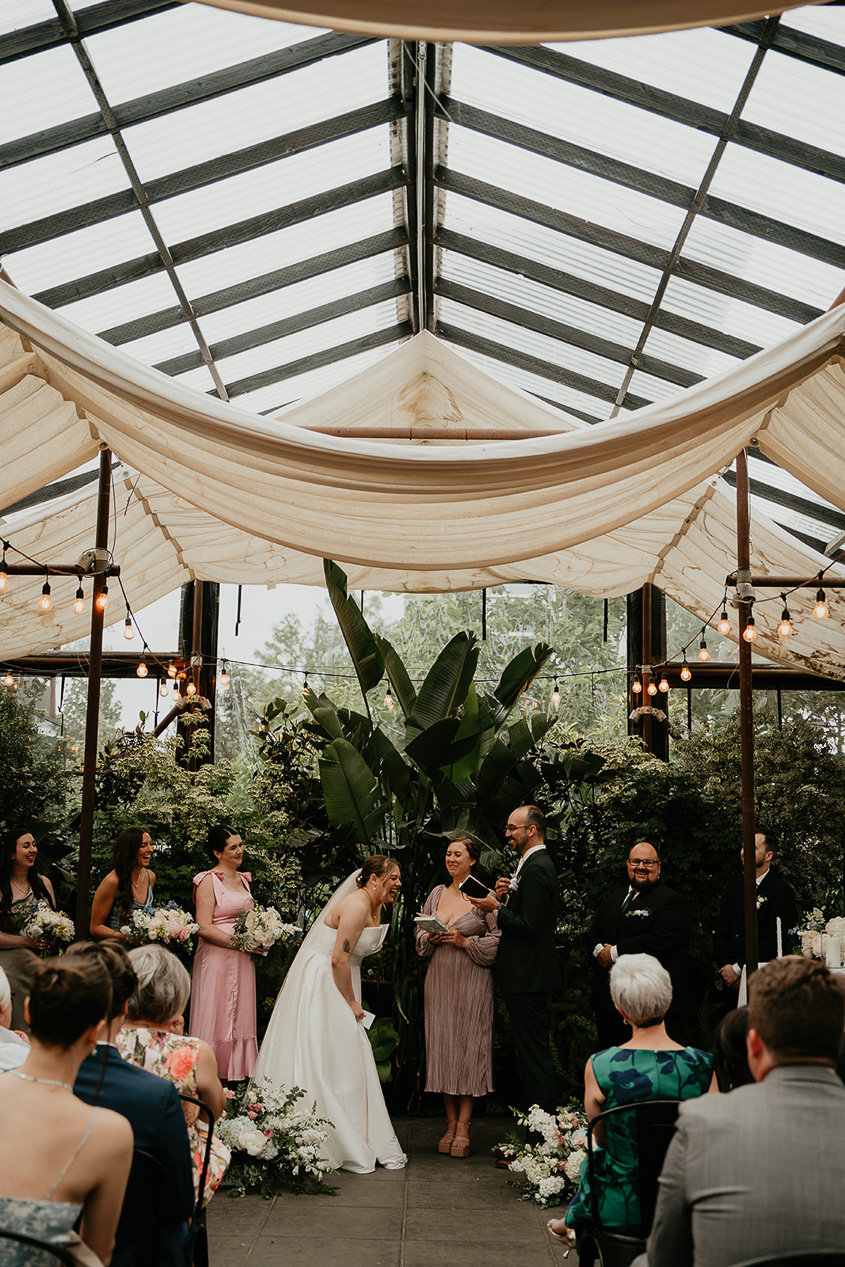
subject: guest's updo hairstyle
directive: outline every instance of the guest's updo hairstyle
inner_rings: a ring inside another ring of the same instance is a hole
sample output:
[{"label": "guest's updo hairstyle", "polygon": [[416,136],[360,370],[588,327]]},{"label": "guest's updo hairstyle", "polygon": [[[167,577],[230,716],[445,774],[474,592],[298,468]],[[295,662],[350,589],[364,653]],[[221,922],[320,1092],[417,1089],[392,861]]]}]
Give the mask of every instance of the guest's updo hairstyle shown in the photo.
[{"label": "guest's updo hairstyle", "polygon": [[189,998],[191,985],[188,972],[176,956],[160,945],[142,945],[129,951],[129,958],[137,978],[136,988],[128,1000],[127,1015],[131,1021],[146,1021],[156,1024],[164,1024],[183,1014]]},{"label": "guest's updo hairstyle", "polygon": [[365,861],[356,882],[359,888],[364,889],[372,876],[382,879],[394,871],[399,869],[399,863],[394,859],[386,855],[375,854],[368,857]]},{"label": "guest's updo hairstyle", "polygon": [[722,1019],[717,1030],[714,1045],[714,1068],[720,1092],[725,1093],[737,1087],[751,1084],[754,1080],[748,1064],[746,1039],[748,1028],[748,1007],[741,1007],[730,1011]]},{"label": "guest's updo hairstyle", "polygon": [[98,942],[75,943],[64,953],[63,962],[69,961],[76,965],[81,962],[96,963],[108,976],[111,987],[111,1002],[105,1019],[110,1023],[117,1017],[137,986],[137,978],[128,954],[121,943],[115,940]]},{"label": "guest's updo hairstyle", "polygon": [[67,1050],[90,1028],[106,1019],[111,1009],[112,997],[111,981],[103,965],[94,959],[64,955],[61,959],[44,960],[37,968],[29,994],[30,1025],[33,1038],[45,1046]]},{"label": "guest's updo hairstyle", "polygon": [[218,854],[222,854],[228,840],[233,836],[240,835],[236,827],[228,825],[216,825],[208,829],[207,844],[207,849],[216,862],[219,862]]},{"label": "guest's updo hairstyle", "polygon": [[619,956],[610,973],[610,992],[614,1006],[639,1027],[659,1024],[664,1018],[672,1002],[672,986],[669,974],[656,958],[647,954],[628,954]]}]

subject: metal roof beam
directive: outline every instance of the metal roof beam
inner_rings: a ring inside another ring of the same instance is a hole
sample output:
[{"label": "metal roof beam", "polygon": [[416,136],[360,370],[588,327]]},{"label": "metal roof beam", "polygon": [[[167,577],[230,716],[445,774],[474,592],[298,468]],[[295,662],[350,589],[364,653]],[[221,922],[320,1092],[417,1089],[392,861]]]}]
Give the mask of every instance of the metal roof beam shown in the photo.
[{"label": "metal roof beam", "polygon": [[[822,38],[810,35],[782,24],[771,47],[776,51],[834,73],[845,74],[845,47]],[[765,25],[765,20],[761,19],[738,24],[729,25],[719,28],[729,34],[757,43]]]},{"label": "metal roof beam", "polygon": [[[613,404],[616,399],[616,388],[610,385],[567,370],[561,366],[518,351],[448,323],[438,322],[434,334],[447,341],[482,354],[492,359],[518,367],[538,377],[552,381]],[[625,404],[625,408],[634,409],[652,403],[644,398],[628,395]],[[567,409],[562,403],[558,408]]]},{"label": "metal roof beam", "polygon": [[[489,47],[483,50],[529,68],[700,131],[720,137],[729,117],[727,113],[702,104],[546,47]],[[820,148],[746,120],[739,120],[732,137],[734,143],[784,162],[841,182],[845,181],[845,157]]]},{"label": "metal roof beam", "polygon": [[[145,187],[148,203],[154,204],[241,174],[391,122],[404,113],[398,97],[377,102],[234,152],[146,182]],[[4,252],[9,253],[27,248],[137,210],[138,204],[133,189],[124,190],[10,229],[0,236]]]},{"label": "metal roof beam", "polygon": [[[81,38],[86,38],[138,19],[179,7],[177,0],[107,0],[78,11],[77,24]],[[67,36],[59,19],[52,19],[0,35],[0,64],[8,62],[58,46],[67,42]]]},{"label": "metal roof beam", "polygon": [[[119,128],[126,128],[213,99],[245,87],[284,75],[375,42],[373,37],[335,32],[313,38],[277,51],[115,106],[112,110]],[[91,114],[38,132],[0,146],[0,170],[107,134],[108,130],[100,114]],[[82,27],[83,10],[78,13],[78,26]]]},{"label": "metal roof beam", "polygon": [[[538,130],[447,97],[441,103],[443,114],[455,125],[464,126],[485,135],[630,189],[687,211],[692,207],[697,192],[691,187],[542,132]],[[845,267],[845,253],[841,244],[722,199],[707,196],[698,210],[698,214],[746,233],[786,247],[839,268]]]},{"label": "metal roof beam", "polygon": [[[562,293],[569,294],[588,302],[643,322],[650,311],[648,303],[591,282],[577,276],[477,240],[452,230],[442,229],[436,234],[435,245],[445,250],[461,254],[497,268],[522,276]],[[757,345],[662,309],[654,322],[657,327],[685,339],[744,360],[762,349]]]},{"label": "metal roof beam", "polygon": [[[440,167],[435,174],[436,183],[441,187],[510,214],[636,261],[659,271],[664,269],[669,259],[669,252],[618,232],[468,176]],[[673,273],[680,278],[780,315],[804,325],[822,314],[823,310],[701,263],[682,258],[677,263]]]},{"label": "metal roof beam", "polygon": [[[833,508],[810,500],[760,481],[751,479],[749,483],[749,489],[751,494],[774,504],[802,515],[832,529],[841,530],[845,529],[845,514]],[[736,487],[736,477],[733,471],[727,470],[721,475],[731,487]]]},{"label": "metal roof beam", "polygon": [[[554,320],[541,313],[534,312],[441,277],[436,284],[436,293],[449,300],[559,341],[569,347],[576,347],[607,360],[627,366],[631,361],[632,349],[577,328]],[[701,376],[654,357],[640,356],[637,368],[655,377],[685,388],[701,381]]]},{"label": "metal roof beam", "polygon": [[[211,292],[194,300],[193,307],[197,316],[207,315],[273,292],[351,264],[389,251],[403,249],[407,244],[407,234],[403,229],[395,228],[390,230],[335,249],[257,277]],[[174,306],[99,332],[98,337],[117,346],[179,325],[185,319],[180,309]]]},{"label": "metal roof beam", "polygon": [[[338,298],[328,303],[240,334],[209,346],[214,359],[223,359],[319,325],[352,312],[359,311],[410,292],[409,278],[397,278],[360,292]],[[173,377],[202,366],[203,360],[196,351],[155,364],[154,368]]]},{"label": "metal roof beam", "polygon": [[297,360],[241,379],[226,385],[230,399],[247,393],[297,376],[311,370],[335,363],[369,350],[408,338],[413,332],[410,322],[403,322],[387,329],[373,332],[358,339],[313,353]]},{"label": "metal roof beam", "polygon": [[[260,237],[403,186],[406,182],[405,172],[398,168],[392,168],[279,208],[206,233],[173,246],[171,252],[174,263],[180,264]],[[55,308],[110,290],[125,283],[160,272],[164,267],[158,254],[154,252],[109,267],[86,276],[40,292],[33,297],[50,307]]]}]

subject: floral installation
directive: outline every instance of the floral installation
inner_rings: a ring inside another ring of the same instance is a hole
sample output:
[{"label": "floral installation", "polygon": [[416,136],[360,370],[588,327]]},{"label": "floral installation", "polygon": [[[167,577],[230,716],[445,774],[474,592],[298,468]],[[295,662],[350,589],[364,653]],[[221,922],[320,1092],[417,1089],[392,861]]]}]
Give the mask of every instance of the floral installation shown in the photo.
[{"label": "floral installation", "polygon": [[256,905],[250,909],[242,911],[235,921],[233,932],[233,940],[235,948],[248,952],[261,951],[265,952],[278,942],[285,942],[303,931],[297,926],[283,922],[279,912],[273,907],[263,907]]},{"label": "floral installation", "polygon": [[157,942],[167,945],[172,943],[189,950],[192,945],[192,938],[199,928],[188,913],[171,901],[166,907],[156,908],[153,912],[134,910],[126,923],[121,926],[120,932],[132,942]]},{"label": "floral installation", "polygon": [[802,924],[797,929],[789,931],[799,936],[801,954],[807,957],[824,961],[826,957],[826,937],[837,938],[841,941],[843,950],[845,950],[845,917],[837,916],[825,921],[824,912],[819,908],[815,908],[805,916]]},{"label": "floral installation", "polygon": [[29,904],[17,914],[17,923],[20,934],[36,941],[47,939],[51,941],[72,942],[76,930],[73,922],[65,913],[53,909],[47,901],[40,899],[33,904]]},{"label": "floral installation", "polygon": [[586,1159],[588,1121],[582,1108],[572,1101],[552,1115],[533,1105],[527,1114],[516,1113],[517,1123],[542,1136],[542,1143],[526,1144],[514,1132],[494,1151],[509,1160],[509,1171],[516,1175],[525,1175],[525,1184],[521,1200],[531,1200],[542,1206],[559,1204],[574,1193],[579,1180],[581,1164]]},{"label": "floral installation", "polygon": [[299,1088],[272,1087],[265,1079],[259,1084],[242,1084],[236,1093],[228,1089],[226,1113],[215,1126],[215,1135],[232,1150],[232,1160],[224,1183],[232,1196],[243,1196],[252,1189],[268,1199],[279,1191],[334,1193],[335,1189],[323,1183],[324,1176],[336,1173],[322,1155],[330,1123],[316,1114],[314,1105],[310,1110],[297,1104],[306,1094]]}]

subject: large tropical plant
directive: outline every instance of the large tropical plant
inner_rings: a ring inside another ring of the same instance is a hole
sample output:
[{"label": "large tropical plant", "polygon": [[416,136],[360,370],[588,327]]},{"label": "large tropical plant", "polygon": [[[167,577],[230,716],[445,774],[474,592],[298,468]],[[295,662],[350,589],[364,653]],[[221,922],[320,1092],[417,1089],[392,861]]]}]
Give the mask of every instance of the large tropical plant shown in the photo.
[{"label": "large tropical plant", "polygon": [[[304,698],[312,717],[312,732],[319,745],[319,773],[327,816],[339,836],[356,840],[363,854],[383,849],[400,857],[403,877],[403,899],[393,916],[390,964],[394,997],[401,1024],[399,1058],[405,1069],[418,1071],[420,1007],[419,982],[412,942],[413,918],[432,885],[441,877],[446,838],[457,830],[470,832],[482,845],[482,860],[500,867],[501,828],[513,806],[529,802],[543,780],[533,757],[554,719],[532,706],[516,717],[522,697],[553,653],[546,643],[522,650],[506,667],[492,691],[483,690],[475,678],[479,652],[474,633],[459,632],[442,648],[421,683],[414,683],[399,654],[387,639],[373,633],[347,589],[345,573],[328,559],[324,563],[326,586],[362,690],[363,712],[337,706],[325,693],[307,689]],[[367,696],[386,679],[395,706],[396,724],[383,726],[373,718]]]}]

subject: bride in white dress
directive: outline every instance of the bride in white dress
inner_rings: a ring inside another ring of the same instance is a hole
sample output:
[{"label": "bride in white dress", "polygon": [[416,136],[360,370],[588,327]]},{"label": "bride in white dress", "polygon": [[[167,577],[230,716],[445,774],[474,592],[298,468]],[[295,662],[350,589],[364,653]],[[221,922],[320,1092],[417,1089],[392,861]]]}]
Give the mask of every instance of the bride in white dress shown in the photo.
[{"label": "bride in white dress", "polygon": [[304,1089],[308,1105],[315,1101],[317,1114],[333,1123],[323,1153],[334,1168],[370,1174],[378,1163],[390,1169],[403,1168],[407,1160],[391,1127],[369,1039],[363,1024],[364,1011],[360,1002],[360,961],[380,948],[388,927],[380,923],[382,906],[394,904],[400,888],[399,864],[383,855],[373,855],[339,887],[311,928],[287,974],[262,1044],[251,1081]]}]

